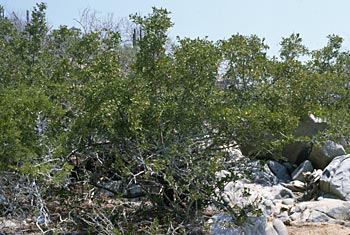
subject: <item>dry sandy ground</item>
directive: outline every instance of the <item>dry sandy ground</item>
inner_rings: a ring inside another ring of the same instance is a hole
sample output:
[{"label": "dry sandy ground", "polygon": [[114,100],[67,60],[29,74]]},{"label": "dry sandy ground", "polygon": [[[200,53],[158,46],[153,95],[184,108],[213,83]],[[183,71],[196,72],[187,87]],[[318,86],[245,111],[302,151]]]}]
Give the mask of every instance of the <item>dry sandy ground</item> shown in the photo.
[{"label": "dry sandy ground", "polygon": [[311,223],[309,224],[296,224],[291,226],[287,226],[288,232],[289,230],[289,235],[350,235],[350,227],[346,227],[341,225],[334,224],[318,223]]}]

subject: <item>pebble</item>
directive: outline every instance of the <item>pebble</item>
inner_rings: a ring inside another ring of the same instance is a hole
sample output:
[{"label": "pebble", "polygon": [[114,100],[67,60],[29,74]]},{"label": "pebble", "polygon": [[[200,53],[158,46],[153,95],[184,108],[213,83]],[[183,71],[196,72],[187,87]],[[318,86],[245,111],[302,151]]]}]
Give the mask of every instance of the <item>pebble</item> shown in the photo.
[{"label": "pebble", "polygon": [[281,220],[277,219],[276,218],[273,222],[273,227],[275,231],[276,231],[278,235],[288,235],[288,231],[285,225]]},{"label": "pebble", "polygon": [[3,227],[8,228],[17,227],[17,224],[14,222],[10,220],[6,220],[3,224]]},{"label": "pebble", "polygon": [[310,214],[310,210],[309,209],[305,209],[307,210],[303,211],[301,218],[302,223],[303,222],[306,222],[309,218]]},{"label": "pebble", "polygon": [[293,221],[295,221],[299,219],[301,215],[300,213],[292,213],[294,214],[290,215],[290,219]]},{"label": "pebble", "polygon": [[278,215],[277,218],[283,222],[286,223],[289,221],[290,221],[289,216],[287,211],[284,211]]},{"label": "pebble", "polygon": [[282,202],[282,204],[287,205],[293,205],[294,203],[294,199],[292,198],[286,198],[288,199],[283,199]]},{"label": "pebble", "polygon": [[267,227],[265,231],[266,233],[266,235],[279,235],[275,229],[274,230],[273,225],[272,227],[271,225]]}]

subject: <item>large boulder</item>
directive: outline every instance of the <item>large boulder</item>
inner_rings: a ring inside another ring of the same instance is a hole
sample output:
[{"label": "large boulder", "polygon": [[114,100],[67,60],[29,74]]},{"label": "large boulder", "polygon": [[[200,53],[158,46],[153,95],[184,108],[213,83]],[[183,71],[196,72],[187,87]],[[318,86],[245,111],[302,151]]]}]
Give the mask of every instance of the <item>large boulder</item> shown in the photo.
[{"label": "large boulder", "polygon": [[[266,163],[263,167],[256,171],[252,171],[251,176],[254,181],[254,183],[265,185],[274,185],[278,184],[279,180],[271,170],[267,164]],[[260,162],[258,165],[259,166]]]},{"label": "large boulder", "polygon": [[[284,235],[288,235],[288,231],[286,227],[282,221],[278,219],[274,219],[272,223],[272,225],[274,232],[271,234]],[[267,235],[269,235],[268,233]]]},{"label": "large boulder", "polygon": [[322,146],[316,146],[314,145],[310,154],[309,159],[312,163],[315,168],[318,169],[323,169],[337,156],[345,155],[346,153],[343,146],[334,142],[330,140],[326,140]]},{"label": "large boulder", "polygon": [[292,210],[297,220],[299,219],[303,222],[329,222],[333,221],[335,222],[348,221],[350,218],[350,202],[346,202],[341,200],[333,199],[324,199],[320,201],[314,201],[302,202],[296,205],[294,209]]},{"label": "large boulder", "polygon": [[226,184],[223,192],[217,191],[216,193],[221,196],[222,199],[225,204],[230,207],[234,207],[237,206],[242,208],[248,206],[254,202],[258,202],[260,201],[264,203],[259,203],[259,207],[264,214],[269,214],[270,209],[272,209],[270,204],[266,202],[268,201],[281,200],[289,198],[294,198],[296,197],[293,192],[289,189],[284,187],[280,184],[271,186],[253,183],[246,180],[239,180],[235,181],[232,181]]},{"label": "large boulder", "polygon": [[287,167],[280,163],[272,160],[268,160],[270,161],[267,161],[267,165],[268,165],[270,169],[278,179],[282,182],[287,182],[291,181],[291,178],[289,173]]},{"label": "large boulder", "polygon": [[248,217],[247,221],[243,223],[243,224],[239,226],[234,224],[235,220],[233,216],[226,214],[216,214],[207,222],[210,226],[210,234],[217,235],[225,234],[240,235],[266,235],[266,216],[252,217]]},{"label": "large boulder", "polygon": [[254,183],[265,185],[274,185],[278,184],[279,180],[276,176],[271,170],[267,164],[265,164],[261,161],[257,160],[258,161],[246,162],[241,162],[243,163],[233,165],[230,169],[234,174],[240,178],[247,178],[251,179]]},{"label": "large boulder", "polygon": [[303,162],[303,163],[299,165],[299,167],[292,172],[292,179],[294,180],[298,180],[304,182],[305,182],[305,179],[304,174],[308,172],[312,172],[314,169],[313,165],[312,164],[309,160],[307,160]]},{"label": "large boulder", "polygon": [[338,196],[344,200],[350,201],[350,154],[346,155],[340,156],[334,158],[324,170],[320,179],[320,189],[325,192],[333,194]]},{"label": "large boulder", "polygon": [[308,143],[305,141],[297,141],[299,142],[295,142],[285,145],[282,151],[282,154],[290,163],[298,165],[307,159],[310,153],[312,148],[310,143]]},{"label": "large boulder", "polygon": [[[349,221],[350,219],[350,202],[337,199],[326,198],[322,199],[318,198],[317,201],[313,201],[297,202],[290,199],[286,199],[282,200],[282,203],[275,200],[274,214],[274,218],[277,218],[286,224],[292,222],[296,224],[301,223],[309,222],[313,222],[317,223],[324,222],[342,224],[346,224],[350,225]],[[271,223],[267,223],[267,228],[271,228]],[[282,225],[280,231],[284,231],[283,226]],[[273,233],[269,233],[272,235]]]},{"label": "large boulder", "polygon": [[309,114],[299,125],[296,130],[295,135],[297,137],[307,136],[308,137],[312,137],[318,133],[318,132],[326,129],[327,128],[327,124],[326,121],[313,115],[314,114]]},{"label": "large boulder", "polygon": [[[295,143],[288,144],[283,148],[282,155],[287,158],[290,163],[295,164],[299,164],[308,158],[312,148],[311,144],[304,141],[294,142]],[[294,135],[296,137],[312,137],[318,133],[318,132],[323,130],[327,127],[327,123],[323,120],[314,116],[314,115],[310,114],[303,120],[301,122],[297,128]]]}]

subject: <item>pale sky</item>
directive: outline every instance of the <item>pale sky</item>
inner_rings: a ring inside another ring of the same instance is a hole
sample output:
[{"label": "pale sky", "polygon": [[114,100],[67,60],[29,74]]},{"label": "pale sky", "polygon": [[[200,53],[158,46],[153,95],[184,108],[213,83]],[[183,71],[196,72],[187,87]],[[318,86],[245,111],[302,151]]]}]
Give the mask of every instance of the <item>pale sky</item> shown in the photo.
[{"label": "pale sky", "polygon": [[[255,34],[265,39],[270,48],[269,55],[277,54],[279,49],[279,43],[283,37],[287,37],[292,33],[300,33],[305,45],[310,49],[319,49],[327,44],[327,35],[336,34],[345,38],[344,49],[348,50],[350,46],[350,0],[215,0],[95,0],[44,0],[48,5],[47,14],[48,21],[56,29],[59,25],[78,26],[75,21],[84,9],[88,8],[96,10],[102,17],[111,12],[115,18],[130,16],[128,14],[139,13],[144,16],[150,13],[152,6],[165,8],[172,12],[170,16],[175,25],[168,34],[173,38],[177,36],[195,38],[208,36],[210,40],[227,39],[232,35],[238,33],[245,35]],[[38,0],[0,0],[0,4],[4,6],[8,13],[13,11],[24,15],[25,10],[31,10]]]}]

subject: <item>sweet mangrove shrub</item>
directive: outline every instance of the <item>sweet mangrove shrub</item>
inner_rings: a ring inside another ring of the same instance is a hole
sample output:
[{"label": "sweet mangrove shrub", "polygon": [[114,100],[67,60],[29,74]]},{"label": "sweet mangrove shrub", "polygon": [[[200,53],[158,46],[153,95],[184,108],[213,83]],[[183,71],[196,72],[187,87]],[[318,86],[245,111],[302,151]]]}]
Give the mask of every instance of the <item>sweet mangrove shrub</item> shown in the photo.
[{"label": "sweet mangrove shrub", "polygon": [[126,185],[145,182],[150,182],[161,189],[157,195],[149,193],[149,198],[159,207],[172,208],[175,215],[188,217],[211,202],[213,190],[217,187],[215,172],[223,167],[224,153],[222,149],[228,146],[236,145],[242,149],[247,157],[279,157],[284,144],[294,140],[294,130],[305,115],[312,113],[329,121],[329,128],[319,138],[349,138],[349,106],[350,92],[349,83],[350,53],[341,49],[343,39],[335,35],[330,35],[328,44],[319,50],[309,51],[303,44],[299,34],[293,34],[281,41],[280,54],[271,58],[267,56],[268,45],[256,35],[247,36],[236,34],[227,39],[214,42],[206,38],[181,38],[171,41],[168,36],[168,30],[173,26],[169,10],[154,8],[148,16],[130,15],[135,29],[132,44],[122,40],[120,33],[109,28],[101,28],[84,32],[77,28],[61,26],[57,29],[50,29],[46,22],[46,5],[42,3],[33,8],[30,20],[24,27],[17,27],[16,20],[0,15],[0,168],[5,169],[11,168],[33,175],[44,175],[41,180],[60,186],[66,185],[73,166],[68,158],[75,153],[82,154],[95,162],[94,169],[101,177],[115,175]]}]

